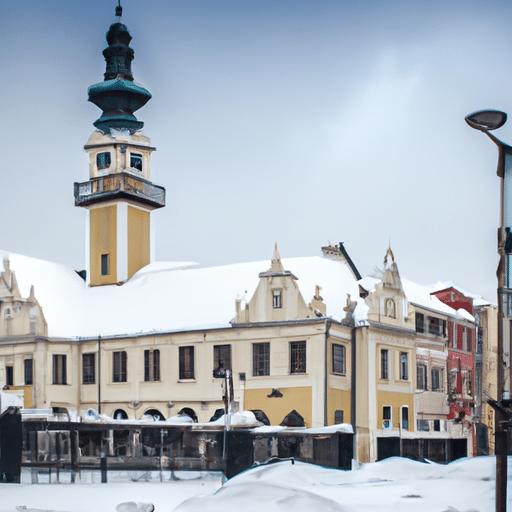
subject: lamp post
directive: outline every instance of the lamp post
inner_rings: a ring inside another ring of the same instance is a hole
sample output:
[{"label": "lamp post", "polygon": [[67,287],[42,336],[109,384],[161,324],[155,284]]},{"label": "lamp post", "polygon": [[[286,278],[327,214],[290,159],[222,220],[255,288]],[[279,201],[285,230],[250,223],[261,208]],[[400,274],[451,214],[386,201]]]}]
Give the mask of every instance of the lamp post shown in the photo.
[{"label": "lamp post", "polygon": [[504,356],[504,341],[507,340],[507,355],[510,350],[510,319],[505,333],[505,318],[512,319],[512,147],[504,143],[489,132],[504,125],[507,119],[507,114],[494,110],[481,110],[468,115],[465,119],[469,126],[486,134],[498,147],[499,155],[497,173],[500,178],[500,224],[498,230],[498,246],[499,262],[497,270],[498,287],[497,292],[498,297],[497,382],[497,400],[488,400],[489,405],[495,409],[495,424],[496,488],[496,512],[506,512],[507,504],[507,436],[511,415],[509,408],[511,404],[509,394],[509,376],[505,374],[506,362]]}]

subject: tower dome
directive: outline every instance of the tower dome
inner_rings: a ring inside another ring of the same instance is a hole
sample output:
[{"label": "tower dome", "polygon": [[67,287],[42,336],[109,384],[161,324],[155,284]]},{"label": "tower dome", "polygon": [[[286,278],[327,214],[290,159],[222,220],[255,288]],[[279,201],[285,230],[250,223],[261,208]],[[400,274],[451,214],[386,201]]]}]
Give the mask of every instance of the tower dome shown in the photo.
[{"label": "tower dome", "polygon": [[134,51],[129,45],[132,38],[125,24],[118,22],[111,25],[106,35],[108,46],[103,52],[106,63],[106,70],[104,74],[104,81],[91,86],[88,90],[89,100],[103,111],[101,117],[92,124],[105,134],[110,133],[111,129],[122,130],[128,130],[130,134],[143,128],[144,123],[140,121],[134,116],[134,112],[146,104],[151,98],[151,94],[144,88],[134,83],[131,67],[131,62],[134,57]]}]

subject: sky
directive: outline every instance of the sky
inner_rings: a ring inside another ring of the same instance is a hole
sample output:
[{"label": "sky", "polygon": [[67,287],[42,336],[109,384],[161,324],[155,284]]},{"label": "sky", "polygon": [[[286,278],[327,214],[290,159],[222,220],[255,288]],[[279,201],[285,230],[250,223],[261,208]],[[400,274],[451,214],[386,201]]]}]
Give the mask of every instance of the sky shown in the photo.
[{"label": "sky", "polygon": [[[321,246],[342,242],[363,277],[379,268],[390,243],[402,276],[421,284],[447,281],[495,301],[497,254],[496,234],[499,221],[499,184],[496,147],[482,134],[468,127],[463,119],[468,113],[488,107],[512,112],[512,3],[504,1],[409,1],[283,0],[123,0],[123,19],[132,36],[134,80],[152,92],[153,99],[136,114],[157,150],[152,156],[152,181],[167,188],[167,207],[152,213],[157,261],[192,261],[209,266],[270,259],[277,241],[282,258],[321,255]],[[83,268],[85,264],[85,211],[74,207],[73,183],[88,180],[88,158],[83,148],[101,111],[87,100],[87,87],[103,80],[105,33],[115,19],[116,0],[65,1],[61,0],[0,2],[0,67],[2,71],[0,110],[0,146],[4,160],[0,190],[0,249]],[[508,124],[494,133],[504,141],[512,141]]]}]

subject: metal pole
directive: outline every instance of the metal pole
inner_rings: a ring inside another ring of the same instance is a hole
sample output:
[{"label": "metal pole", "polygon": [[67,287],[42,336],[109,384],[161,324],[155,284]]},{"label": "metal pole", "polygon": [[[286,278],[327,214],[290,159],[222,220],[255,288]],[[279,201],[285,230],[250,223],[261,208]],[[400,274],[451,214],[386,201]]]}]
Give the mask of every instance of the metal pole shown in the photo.
[{"label": "metal pole", "polygon": [[[500,256],[500,260],[497,271],[498,283],[498,316],[497,349],[498,360],[497,363],[497,402],[501,406],[503,398],[503,385],[504,383],[503,374],[504,333],[505,307],[504,301],[507,296],[502,290],[506,285],[506,280],[505,229],[502,224],[498,231],[498,252]],[[499,407],[495,411],[495,446],[496,468],[495,507],[496,512],[506,512],[507,504],[507,430],[502,423],[508,419]]]}]

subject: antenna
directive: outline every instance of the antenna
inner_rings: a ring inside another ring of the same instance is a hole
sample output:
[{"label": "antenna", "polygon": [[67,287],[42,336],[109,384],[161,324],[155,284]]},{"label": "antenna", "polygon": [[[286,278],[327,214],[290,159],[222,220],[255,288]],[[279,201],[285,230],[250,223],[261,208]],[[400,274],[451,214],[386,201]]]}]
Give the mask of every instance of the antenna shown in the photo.
[{"label": "antenna", "polygon": [[118,0],[118,6],[116,6],[115,11],[115,16],[119,17],[118,18],[119,23],[120,22],[122,15],[122,11],[121,0]]}]

